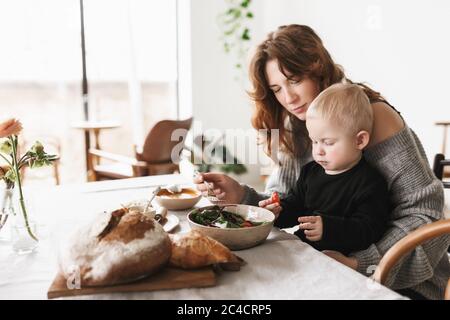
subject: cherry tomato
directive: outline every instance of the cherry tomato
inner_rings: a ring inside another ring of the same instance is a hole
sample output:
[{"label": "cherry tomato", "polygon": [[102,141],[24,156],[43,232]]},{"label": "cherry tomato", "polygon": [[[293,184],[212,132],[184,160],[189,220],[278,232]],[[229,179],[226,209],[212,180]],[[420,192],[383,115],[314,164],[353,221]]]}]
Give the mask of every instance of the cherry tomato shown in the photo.
[{"label": "cherry tomato", "polygon": [[273,192],[271,196],[271,201],[272,205],[274,203],[280,203],[280,198],[278,192]]},{"label": "cherry tomato", "polygon": [[244,227],[251,227],[254,225],[252,223],[248,221],[244,221],[241,226]]}]

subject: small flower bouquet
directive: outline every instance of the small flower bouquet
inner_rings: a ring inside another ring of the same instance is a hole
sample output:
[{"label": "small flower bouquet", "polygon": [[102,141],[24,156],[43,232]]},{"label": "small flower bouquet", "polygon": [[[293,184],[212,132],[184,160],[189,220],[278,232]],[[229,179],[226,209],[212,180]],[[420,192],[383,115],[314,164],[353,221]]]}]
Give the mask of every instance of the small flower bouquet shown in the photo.
[{"label": "small flower bouquet", "polygon": [[[55,155],[50,155],[45,152],[43,146],[39,141],[35,142],[31,149],[21,156],[19,155],[18,146],[18,135],[12,135],[0,142],[0,156],[6,164],[5,166],[0,166],[0,178],[6,183],[6,189],[12,191],[17,184],[19,195],[19,208],[23,215],[26,228],[30,236],[36,241],[39,241],[33,233],[30,227],[22,189],[20,172],[23,167],[28,166],[31,168],[36,168],[49,165],[59,157]],[[4,217],[0,217],[0,229],[6,221],[7,215]],[[0,215],[3,215],[4,209],[3,207]],[[12,202],[11,198],[8,202]],[[3,206],[5,206],[5,202],[4,200]]]}]

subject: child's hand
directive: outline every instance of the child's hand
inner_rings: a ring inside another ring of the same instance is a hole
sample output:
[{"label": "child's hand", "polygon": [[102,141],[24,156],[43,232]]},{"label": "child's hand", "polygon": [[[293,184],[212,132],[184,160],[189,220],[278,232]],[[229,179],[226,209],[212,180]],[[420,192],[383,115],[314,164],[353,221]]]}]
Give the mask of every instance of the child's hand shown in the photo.
[{"label": "child's hand", "polygon": [[306,238],[310,241],[318,241],[322,239],[323,231],[323,227],[322,218],[319,216],[303,216],[305,217],[300,217],[298,218],[298,222],[300,222],[299,228],[306,231],[304,231]]},{"label": "child's hand", "polygon": [[282,210],[282,206],[281,208],[279,201],[279,197],[278,200],[278,202],[273,202],[274,198],[272,195],[272,197],[268,199],[262,200],[258,203],[259,207],[265,208],[273,212],[275,216],[275,220],[279,215]]},{"label": "child's hand", "polygon": [[10,119],[0,123],[0,138],[7,137],[11,135],[15,135],[19,134],[22,129],[22,125],[19,120],[14,119]]}]

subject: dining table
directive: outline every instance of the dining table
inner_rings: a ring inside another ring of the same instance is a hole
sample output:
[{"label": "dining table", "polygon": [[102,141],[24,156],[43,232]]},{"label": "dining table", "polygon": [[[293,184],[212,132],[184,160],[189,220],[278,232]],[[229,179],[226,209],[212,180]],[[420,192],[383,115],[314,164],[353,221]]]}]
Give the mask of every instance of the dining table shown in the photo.
[{"label": "dining table", "polygon": [[[143,292],[126,292],[94,294],[61,298],[57,299],[147,299],[158,300],[163,299],[178,300],[298,300],[302,299],[313,300],[402,300],[407,298],[338,262],[303,242],[290,232],[273,227],[267,239],[261,244],[251,248],[232,252],[247,262],[239,271],[225,271],[218,274],[216,284],[210,287],[171,289]],[[80,226],[90,222],[96,213],[119,208],[127,202],[149,198],[155,187],[175,184],[194,187],[192,180],[180,174],[171,174],[136,178],[44,187],[31,186],[24,188],[24,194],[30,201],[37,225],[38,247],[32,254],[17,255],[8,241],[0,242],[0,299],[47,299],[47,292],[58,271],[58,258],[63,241]],[[167,214],[176,216],[179,222],[170,232],[175,234],[188,232],[190,228],[186,217],[189,210],[171,211]],[[210,204],[209,199],[203,198],[194,207],[202,207]]]}]

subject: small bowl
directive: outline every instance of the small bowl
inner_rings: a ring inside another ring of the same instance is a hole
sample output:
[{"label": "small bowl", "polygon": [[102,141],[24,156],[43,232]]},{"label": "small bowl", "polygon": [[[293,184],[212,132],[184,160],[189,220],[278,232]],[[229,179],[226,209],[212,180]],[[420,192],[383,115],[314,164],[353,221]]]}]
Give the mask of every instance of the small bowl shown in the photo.
[{"label": "small bowl", "polygon": [[[273,213],[267,209],[254,206],[244,205],[237,204],[239,205],[224,205],[226,211],[238,214],[247,220],[251,215],[251,219],[255,221],[264,221],[268,223],[252,227],[240,228],[220,228],[205,226],[197,223],[191,220],[191,215],[193,211],[189,212],[187,219],[191,228],[200,232],[205,235],[210,237],[218,241],[232,250],[240,250],[253,247],[265,241],[272,229],[275,217]],[[199,208],[204,209],[215,207],[213,206]]]},{"label": "small bowl", "polygon": [[157,194],[155,198],[156,202],[161,206],[169,210],[182,210],[189,209],[196,205],[202,196],[201,192],[191,188],[183,187],[181,192],[174,194],[169,191],[165,188],[162,188]]},{"label": "small bowl", "polygon": [[152,205],[148,203],[148,199],[137,199],[139,200],[134,200],[127,203],[123,205],[123,206],[127,208],[131,211],[137,211],[149,215],[150,215],[153,219],[155,215],[157,210]]}]

